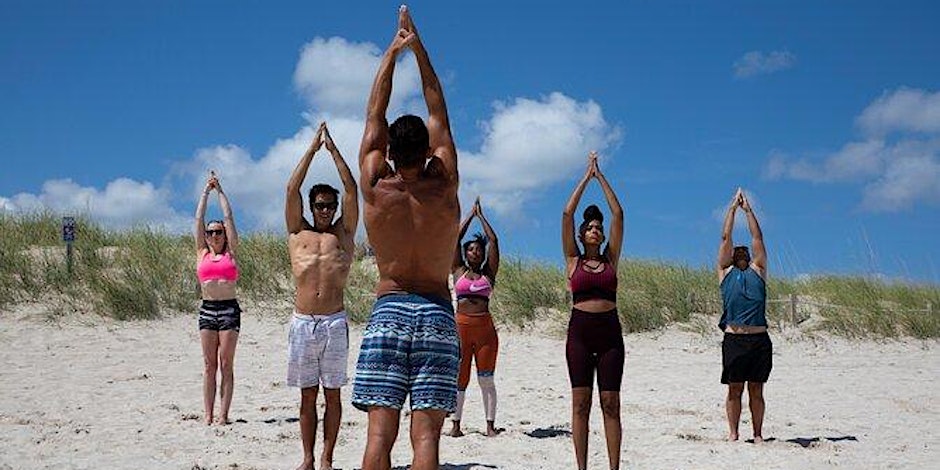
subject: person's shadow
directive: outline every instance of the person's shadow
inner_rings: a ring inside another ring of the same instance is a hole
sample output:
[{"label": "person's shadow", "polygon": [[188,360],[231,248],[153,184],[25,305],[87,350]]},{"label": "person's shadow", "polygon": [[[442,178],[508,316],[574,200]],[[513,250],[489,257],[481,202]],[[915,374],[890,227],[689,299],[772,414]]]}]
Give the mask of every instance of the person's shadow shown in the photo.
[{"label": "person's shadow", "polygon": [[[441,470],[473,470],[496,469],[499,467],[493,465],[477,463],[457,464],[444,463],[438,468]],[[392,470],[410,470],[410,465],[408,466],[397,466],[392,468]]]},{"label": "person's shadow", "polygon": [[559,437],[567,437],[571,436],[571,431],[560,427],[553,426],[546,428],[539,428],[523,433],[530,437],[541,439]]},{"label": "person's shadow", "polygon": [[859,441],[855,436],[845,435],[847,436],[829,437],[799,437],[788,439],[785,442],[798,444],[804,448],[810,447],[824,439],[831,442],[848,441]]}]

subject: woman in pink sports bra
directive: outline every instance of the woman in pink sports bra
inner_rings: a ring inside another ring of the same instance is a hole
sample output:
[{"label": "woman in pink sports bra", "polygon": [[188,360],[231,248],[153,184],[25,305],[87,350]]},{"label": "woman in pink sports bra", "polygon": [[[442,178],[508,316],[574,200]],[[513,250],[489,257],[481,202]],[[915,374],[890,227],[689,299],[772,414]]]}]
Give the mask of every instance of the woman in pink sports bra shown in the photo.
[{"label": "woman in pink sports bra", "polygon": [[[219,389],[221,405],[217,424],[226,424],[230,422],[228,417],[233,391],[234,380],[233,363],[240,326],[240,307],[236,298],[236,282],[238,278],[238,269],[235,255],[238,243],[238,238],[230,204],[215,175],[212,171],[196,208],[195,236],[197,269],[197,276],[200,282],[202,297],[198,322],[204,359],[204,418],[207,426],[213,423],[218,371],[221,371],[221,383]],[[213,189],[217,191],[224,220],[211,221],[206,225],[204,221],[208,196]]]},{"label": "woman in pink sports bra", "polygon": [[[562,240],[573,303],[566,344],[566,359],[572,391],[572,436],[578,469],[587,469],[588,429],[595,372],[599,390],[610,469],[619,469],[622,432],[620,409],[620,392],[624,362],[624,346],[620,322],[616,307],[617,283],[617,268],[623,241],[623,210],[613,190],[599,168],[596,153],[591,152],[587,171],[572,194],[565,208],[562,219]],[[574,216],[584,190],[592,178],[597,179],[605,195],[613,219],[610,226],[610,239],[604,248],[603,215],[597,205],[590,205],[584,212],[584,218],[576,233],[583,247],[583,252],[579,249],[575,236]]]},{"label": "woman in pink sports bra", "polygon": [[[471,359],[476,361],[478,383],[481,389],[486,421],[486,434],[491,437],[497,435],[498,431],[495,426],[497,398],[494,377],[498,348],[498,337],[489,309],[489,302],[499,265],[499,251],[496,233],[483,214],[478,197],[471,212],[461,224],[453,264],[454,289],[457,299],[456,320],[460,342],[461,356],[458,377],[458,390],[456,410],[452,416],[453,426],[448,435],[455,437],[463,436],[461,422],[466,390],[470,381]],[[474,216],[478,218],[486,235],[478,234],[464,244],[460,244]]]}]

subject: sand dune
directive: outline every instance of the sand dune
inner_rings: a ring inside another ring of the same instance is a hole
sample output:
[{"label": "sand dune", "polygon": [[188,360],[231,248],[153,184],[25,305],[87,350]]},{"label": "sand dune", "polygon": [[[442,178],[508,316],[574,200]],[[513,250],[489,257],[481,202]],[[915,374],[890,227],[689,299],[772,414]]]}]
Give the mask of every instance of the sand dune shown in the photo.
[{"label": "sand dune", "polygon": [[[302,457],[296,419],[299,392],[284,386],[287,312],[276,320],[246,312],[236,359],[236,390],[231,415],[235,425],[206,427],[201,421],[201,356],[194,317],[173,316],[157,321],[124,322],[74,315],[48,322],[42,306],[27,306],[0,313],[0,469],[56,468],[61,469],[141,468],[166,469],[282,469],[295,467]],[[624,435],[622,468],[662,469],[758,468],[783,469],[816,468],[934,468],[940,460],[940,356],[937,341],[861,342],[825,337],[809,339],[794,332],[775,332],[775,367],[766,391],[768,411],[764,434],[773,441],[760,445],[725,442],[723,388],[719,383],[719,334],[704,336],[674,329],[626,337],[627,357],[623,394]],[[472,381],[464,419],[465,438],[442,437],[442,469],[574,469],[570,438],[569,391],[564,360],[564,339],[550,334],[503,330],[497,376],[499,395],[498,426],[507,429],[498,438],[486,438],[479,390]],[[349,386],[343,392],[345,408],[335,462],[337,469],[358,469],[365,442],[366,415],[349,406]],[[607,468],[599,408],[592,415],[589,468]],[[392,459],[395,468],[405,468],[410,461],[406,414]],[[350,374],[354,366],[361,329],[351,332]],[[743,436],[749,437],[749,422],[742,423]]]}]

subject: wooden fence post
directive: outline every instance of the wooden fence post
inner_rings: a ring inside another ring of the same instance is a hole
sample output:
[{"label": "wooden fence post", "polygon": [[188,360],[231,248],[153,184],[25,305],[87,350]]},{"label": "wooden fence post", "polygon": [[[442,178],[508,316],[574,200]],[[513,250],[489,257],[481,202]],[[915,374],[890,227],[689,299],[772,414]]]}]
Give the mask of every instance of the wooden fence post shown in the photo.
[{"label": "wooden fence post", "polygon": [[795,325],[797,322],[797,308],[798,296],[795,294],[790,294],[789,302],[790,304],[789,315],[790,313],[790,323]]}]

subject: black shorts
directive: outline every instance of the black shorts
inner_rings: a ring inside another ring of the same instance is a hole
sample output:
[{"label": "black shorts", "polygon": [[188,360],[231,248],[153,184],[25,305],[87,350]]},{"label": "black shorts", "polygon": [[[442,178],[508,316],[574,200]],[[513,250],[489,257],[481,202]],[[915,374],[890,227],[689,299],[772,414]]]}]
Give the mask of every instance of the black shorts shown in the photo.
[{"label": "black shorts", "polygon": [[233,330],[237,332],[240,331],[240,318],[241,310],[236,299],[220,300],[222,301],[203,300],[199,310],[198,326],[200,330],[205,329],[215,331]]},{"label": "black shorts", "polygon": [[590,313],[573,309],[569,324],[566,345],[566,357],[571,388],[593,387],[594,375],[596,369],[599,391],[620,391],[624,368],[625,352],[621,326],[616,308],[604,313]]},{"label": "black shorts", "polygon": [[722,360],[723,366],[721,378],[721,384],[749,382],[763,383],[768,380],[772,367],[772,343],[767,332],[755,334],[737,334],[725,333],[722,343]]}]

